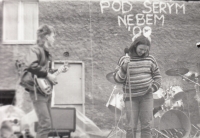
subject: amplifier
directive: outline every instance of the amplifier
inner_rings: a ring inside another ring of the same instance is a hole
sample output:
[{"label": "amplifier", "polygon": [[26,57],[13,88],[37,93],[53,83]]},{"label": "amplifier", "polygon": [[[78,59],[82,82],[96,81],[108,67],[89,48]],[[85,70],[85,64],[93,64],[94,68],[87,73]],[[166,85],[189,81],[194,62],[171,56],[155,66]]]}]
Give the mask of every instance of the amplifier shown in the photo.
[{"label": "amplifier", "polygon": [[52,107],[51,110],[52,117],[53,129],[54,129],[59,132],[60,131],[67,131],[74,132],[76,128],[76,109],[74,108],[68,107],[64,108],[58,107]]}]

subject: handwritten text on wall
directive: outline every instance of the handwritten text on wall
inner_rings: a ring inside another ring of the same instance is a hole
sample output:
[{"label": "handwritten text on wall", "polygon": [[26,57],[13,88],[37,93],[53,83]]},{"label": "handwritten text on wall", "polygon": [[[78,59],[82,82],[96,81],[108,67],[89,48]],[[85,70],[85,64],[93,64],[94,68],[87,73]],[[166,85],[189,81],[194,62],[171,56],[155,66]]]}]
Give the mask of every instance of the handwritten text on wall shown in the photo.
[{"label": "handwritten text on wall", "polygon": [[184,3],[168,2],[156,2],[158,1],[151,2],[148,0],[144,1],[143,4],[144,9],[139,13],[130,13],[134,10],[133,7],[134,7],[133,4],[138,4],[136,3],[131,3],[130,1],[122,0],[116,0],[112,1],[108,0],[101,0],[100,3],[101,12],[102,14],[106,12],[106,10],[110,9],[114,11],[115,12],[120,12],[120,15],[117,16],[118,25],[121,26],[125,25],[124,26],[129,30],[127,31],[132,31],[132,34],[135,35],[138,33],[141,33],[142,29],[143,26],[160,25],[164,26],[165,22],[165,15],[168,14],[185,14],[185,7]]}]

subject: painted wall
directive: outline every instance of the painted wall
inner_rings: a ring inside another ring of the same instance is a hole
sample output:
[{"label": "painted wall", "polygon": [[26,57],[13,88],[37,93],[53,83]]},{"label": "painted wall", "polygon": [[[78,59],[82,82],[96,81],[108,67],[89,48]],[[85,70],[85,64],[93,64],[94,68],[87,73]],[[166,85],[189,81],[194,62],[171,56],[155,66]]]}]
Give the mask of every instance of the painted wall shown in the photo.
[{"label": "painted wall", "polygon": [[[86,87],[85,91],[86,105],[86,115],[91,119],[101,128],[111,128],[114,124],[114,114],[109,111],[105,105],[115,85],[111,83],[106,79],[106,75],[113,71],[120,56],[124,54],[124,48],[130,46],[134,33],[146,26],[150,26],[152,29],[151,40],[152,38],[151,54],[155,56],[159,65],[163,79],[162,86],[164,90],[168,89],[171,85],[177,85],[182,87],[184,91],[195,88],[193,84],[183,81],[181,77],[177,76],[168,76],[164,73],[171,68],[186,68],[192,71],[198,71],[196,64],[199,63],[200,56],[199,51],[196,47],[196,43],[200,41],[200,20],[199,16],[200,10],[200,2],[153,2],[149,3],[139,2],[115,3],[106,0],[104,1],[52,1],[46,2],[42,0],[39,4],[39,24],[48,24],[53,26],[56,30],[56,37],[55,46],[50,49],[55,59],[81,61],[85,62],[85,81]],[[23,89],[18,86],[18,76],[14,61],[22,59],[27,50],[32,45],[6,45],[0,44],[0,89],[17,89],[17,105],[27,112],[30,111],[31,104],[27,93],[24,93]],[[193,122],[198,122],[198,111],[197,104],[194,99],[194,89],[189,95],[190,100],[184,104],[191,106]],[[63,57],[63,51],[68,51],[71,55],[67,58]],[[119,84],[116,91],[121,92],[121,87]],[[2,29],[0,26],[0,34],[2,37]],[[0,13],[1,23],[2,27],[2,15]],[[0,11],[2,13],[2,3]]]}]

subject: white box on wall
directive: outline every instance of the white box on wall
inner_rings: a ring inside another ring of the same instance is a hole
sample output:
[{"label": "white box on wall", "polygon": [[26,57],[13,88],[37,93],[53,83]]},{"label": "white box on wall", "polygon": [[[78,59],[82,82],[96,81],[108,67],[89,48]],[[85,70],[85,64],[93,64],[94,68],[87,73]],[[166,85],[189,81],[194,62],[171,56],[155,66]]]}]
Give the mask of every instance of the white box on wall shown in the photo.
[{"label": "white box on wall", "polygon": [[[52,107],[75,107],[76,109],[77,110],[84,114],[85,114],[85,70],[84,63],[81,61],[68,61],[69,65],[70,66],[68,71],[57,76],[57,78],[58,84],[54,85],[53,91],[52,102]],[[66,60],[59,61],[54,61],[51,68],[56,69],[63,65],[65,61]]]}]

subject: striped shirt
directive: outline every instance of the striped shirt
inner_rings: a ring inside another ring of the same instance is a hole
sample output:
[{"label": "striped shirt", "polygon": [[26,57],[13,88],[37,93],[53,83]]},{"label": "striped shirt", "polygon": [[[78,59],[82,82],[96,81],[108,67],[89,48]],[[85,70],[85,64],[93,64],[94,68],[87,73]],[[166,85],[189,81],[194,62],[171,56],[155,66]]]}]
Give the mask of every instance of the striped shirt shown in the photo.
[{"label": "striped shirt", "polygon": [[[132,97],[135,97],[140,96],[146,94],[148,89],[152,87],[157,91],[160,88],[161,84],[161,76],[160,71],[158,67],[157,63],[154,57],[153,56],[149,56],[147,57],[142,58],[140,57],[134,57],[130,59],[130,64],[129,62],[127,71],[124,71],[122,67],[121,67],[123,60],[119,60],[119,68],[114,77],[117,82],[122,83],[123,83],[123,89],[125,93],[129,93],[129,88],[131,89]],[[124,78],[121,76],[125,76]],[[122,56],[121,59],[123,58]],[[129,76],[128,74],[129,72]]]}]

